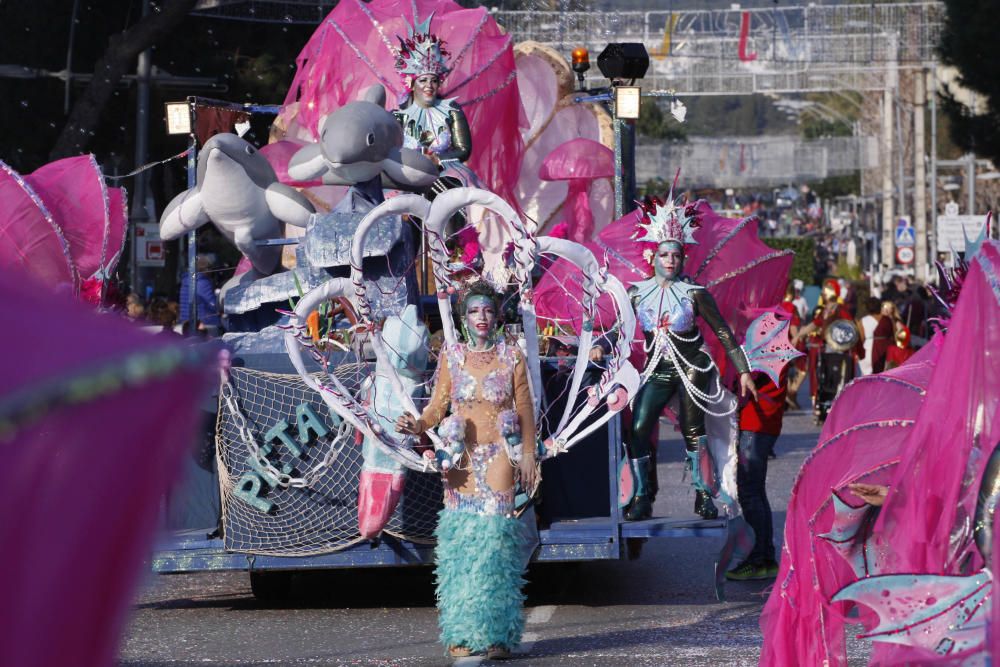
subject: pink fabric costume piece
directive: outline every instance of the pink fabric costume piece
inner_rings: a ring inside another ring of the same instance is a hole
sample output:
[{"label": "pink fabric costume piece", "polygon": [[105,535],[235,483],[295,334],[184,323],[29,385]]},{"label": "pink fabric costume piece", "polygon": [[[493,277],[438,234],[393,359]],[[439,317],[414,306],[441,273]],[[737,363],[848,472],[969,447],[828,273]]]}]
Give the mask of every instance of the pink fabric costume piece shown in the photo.
[{"label": "pink fabric costume piece", "polygon": [[[974,517],[980,480],[990,455],[1000,439],[1000,360],[995,352],[1000,344],[1000,245],[987,241],[973,259],[945,338],[945,342],[916,425],[909,439],[875,530],[891,547],[885,572],[960,575],[962,565],[968,556],[973,571],[984,565],[969,530],[962,530],[967,518]],[[900,647],[877,645],[872,661],[890,662],[928,656],[926,652]]]},{"label": "pink fabric costume piece", "polygon": [[71,257],[69,245],[58,223],[33,188],[12,168],[0,161],[0,268],[7,269],[19,268],[36,281],[51,287],[65,286],[75,292],[79,289],[80,278]]},{"label": "pink fabric costume piece", "polygon": [[[134,354],[164,350],[163,342],[114,317],[95,315],[86,305],[32,289],[19,270],[0,271],[0,294],[7,316],[0,330],[0,347],[8,358],[0,378],[0,423],[13,428],[3,441],[5,464],[0,481],[0,539],[6,547],[0,552],[0,582],[9,612],[0,628],[0,650],[4,663],[21,667],[47,667],[53,665],[112,666],[129,601],[156,527],[160,502],[192,442],[201,390],[207,387],[205,371],[183,364],[164,374],[129,380],[121,365]],[[110,368],[121,383],[95,390],[94,375]],[[41,328],[18,326],[25,312],[47,325]],[[83,395],[70,400],[67,394],[74,381],[85,379]],[[65,332],[71,332],[72,345],[65,344]]]},{"label": "pink fabric costume piece", "polygon": [[567,181],[569,189],[563,208],[563,218],[569,225],[569,238],[579,243],[590,241],[594,232],[594,217],[590,207],[589,192],[590,184],[596,180],[613,178],[614,172],[614,155],[612,151],[598,142],[585,138],[576,138],[562,144],[546,157],[538,174],[543,181]]},{"label": "pink fabric costume piece", "polygon": [[60,226],[69,245],[71,256],[83,281],[115,265],[125,238],[126,217],[123,213],[123,198],[120,189],[106,187],[101,169],[92,155],[83,155],[46,164],[25,178],[44,203],[46,207]]},{"label": "pink fabric costume piece", "polygon": [[[715,299],[722,315],[733,331],[738,340],[743,340],[749,325],[762,309],[775,307],[782,301],[794,255],[790,252],[771,248],[757,237],[758,218],[752,216],[747,218],[726,218],[715,213],[707,202],[702,200],[695,204],[700,225],[694,232],[696,245],[687,246],[684,270],[697,283],[706,287]],[[699,321],[702,334],[721,373],[725,377],[730,364],[720,343],[704,322]]]},{"label": "pink fabric costume piece", "polygon": [[400,45],[396,35],[406,37],[409,25],[420,22],[434,14],[429,30],[446,42],[451,70],[443,80],[440,95],[455,99],[462,107],[472,133],[473,151],[467,165],[495,192],[512,203],[523,151],[520,126],[524,118],[517,87],[511,36],[504,34],[485,8],[464,9],[449,0],[375,0],[370,3],[348,0],[337,5],[318,28],[297,58],[298,70],[287,95],[280,119],[287,124],[289,137],[301,141],[315,141],[321,117],[351,101],[366,87],[380,82],[386,88],[390,110],[405,92],[401,78],[396,71],[394,49]]},{"label": "pink fabric costume piece", "polygon": [[[973,261],[943,341],[939,336],[900,369],[855,380],[839,399],[823,433],[820,444],[803,467],[789,503],[781,572],[761,620],[765,641],[760,664],[845,664],[842,613],[848,609],[829,605],[829,597],[854,578],[840,567],[844,560],[830,556],[814,536],[824,531],[821,525],[824,489],[840,489],[853,480],[889,484],[891,489],[874,528],[883,573],[961,575],[963,563],[973,572],[984,564],[973,543],[968,518],[973,518],[982,471],[1000,435],[1000,362],[994,353],[1000,340],[1000,253],[995,242],[985,245]],[[872,664],[899,664],[912,660],[949,662],[956,656],[940,658],[916,648],[876,643],[872,652]],[[904,375],[926,382],[926,394],[917,404],[904,388],[870,395],[866,401],[849,400],[858,390],[887,376],[893,384]],[[874,422],[877,431],[852,440],[844,437],[833,450],[825,437],[829,428]],[[891,414],[873,415],[872,411],[891,407]],[[864,474],[880,468],[878,474]]]},{"label": "pink fabric costume piece", "polygon": [[833,524],[832,492],[837,491],[853,506],[863,502],[845,489],[850,482],[888,483],[921,407],[942,340],[935,339],[904,365],[889,372],[857,378],[842,391],[822,429],[817,446],[805,460],[794,483],[788,504],[779,574],[760,621],[764,639],[760,665],[845,665],[844,624],[845,605],[830,605],[829,598],[856,577],[842,556],[820,535],[828,532]]}]

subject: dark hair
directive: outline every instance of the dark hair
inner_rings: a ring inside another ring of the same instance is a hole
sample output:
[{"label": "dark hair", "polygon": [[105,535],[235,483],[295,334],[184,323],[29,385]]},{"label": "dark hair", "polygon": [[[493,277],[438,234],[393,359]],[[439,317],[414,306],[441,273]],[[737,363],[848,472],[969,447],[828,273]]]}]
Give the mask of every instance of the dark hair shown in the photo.
[{"label": "dark hair", "polygon": [[866,303],[866,307],[869,314],[878,314],[881,309],[881,301],[877,298],[872,296],[867,299]]},{"label": "dark hair", "polygon": [[470,298],[479,296],[488,298],[492,301],[497,318],[501,318],[500,301],[500,296],[494,288],[487,282],[483,280],[479,280],[470,284],[463,293],[459,302],[459,313],[464,317],[467,313],[467,305]]}]

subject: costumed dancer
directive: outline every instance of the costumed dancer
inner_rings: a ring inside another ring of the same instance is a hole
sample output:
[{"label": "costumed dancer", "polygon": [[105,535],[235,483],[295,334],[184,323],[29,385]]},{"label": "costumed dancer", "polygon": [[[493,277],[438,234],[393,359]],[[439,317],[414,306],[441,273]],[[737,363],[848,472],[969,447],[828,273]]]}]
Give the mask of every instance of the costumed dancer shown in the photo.
[{"label": "costumed dancer", "polygon": [[[823,283],[821,298],[814,311],[812,321],[801,328],[793,341],[794,345],[805,337],[807,342],[810,376],[810,389],[817,423],[823,423],[830,405],[842,387],[854,379],[856,362],[865,355],[864,340],[853,317],[840,297],[840,283],[831,277]],[[853,331],[852,343],[845,349],[831,347],[831,338],[845,337],[851,327]],[[829,329],[836,325],[842,329],[834,335]]]},{"label": "costumed dancer", "polygon": [[500,299],[494,288],[482,281],[470,285],[458,305],[466,343],[443,347],[431,398],[419,419],[405,413],[397,421],[398,431],[415,436],[435,427],[445,446],[436,453],[444,473],[444,504],[436,531],[436,588],[441,640],[453,658],[485,650],[490,658],[506,657],[519,642],[523,629],[523,565],[517,519],[514,515],[515,481],[519,474],[523,488],[533,489],[536,479],[534,447],[521,447],[521,439],[534,444],[535,425],[526,362],[517,346],[505,341],[499,329]]},{"label": "costumed dancer", "polygon": [[464,165],[472,153],[471,132],[464,112],[454,98],[442,98],[440,92],[443,80],[450,70],[446,59],[449,55],[442,40],[429,31],[433,14],[410,29],[407,38],[398,37],[400,45],[396,53],[395,67],[401,76],[406,91],[399,101],[399,107],[394,113],[403,128],[405,147],[421,150],[437,163],[442,172],[442,177],[431,189],[436,192],[462,185],[478,186],[479,182],[473,171]]},{"label": "costumed dancer", "polygon": [[646,342],[647,364],[643,374],[644,383],[634,402],[632,437],[628,444],[628,453],[636,480],[635,496],[623,515],[629,522],[651,517],[655,490],[651,485],[650,442],[655,433],[661,413],[675,394],[680,398],[679,420],[696,491],[695,512],[703,518],[717,518],[718,511],[711,499],[713,482],[705,477],[700,458],[708,455],[705,421],[706,410],[719,415],[731,414],[736,406],[725,406],[727,394],[720,381],[715,363],[703,347],[704,341],[697,325],[699,317],[713,330],[739,375],[740,393],[748,391],[756,397],[756,388],[750,374],[749,362],[709,292],[682,274],[686,244],[693,243],[694,209],[654,200],[637,211],[640,231],[633,238],[650,244],[645,253],[654,271],[652,278],[633,284],[629,291]]}]

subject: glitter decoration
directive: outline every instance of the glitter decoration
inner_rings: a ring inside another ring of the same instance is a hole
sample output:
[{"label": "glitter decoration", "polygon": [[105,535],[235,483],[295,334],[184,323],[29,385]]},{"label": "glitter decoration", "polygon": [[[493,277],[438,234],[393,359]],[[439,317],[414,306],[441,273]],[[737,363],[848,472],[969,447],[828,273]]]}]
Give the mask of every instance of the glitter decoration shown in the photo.
[{"label": "glitter decoration", "polygon": [[450,88],[447,92],[446,96],[453,96],[455,92],[459,90],[477,78],[494,64],[499,58],[505,54],[510,47],[512,40],[512,36],[508,35],[501,47],[497,49],[495,53],[481,66],[473,72],[468,75],[464,80]]},{"label": "glitter decoration", "polygon": [[500,412],[498,419],[498,429],[502,437],[510,444],[516,444],[521,442],[521,431],[520,422],[517,413],[512,409],[508,409]]},{"label": "glitter decoration", "polygon": [[469,107],[478,103],[495,95],[512,83],[516,78],[516,72],[511,72],[504,81],[497,87],[465,102],[465,106]]},{"label": "glitter decoration", "polygon": [[369,69],[379,81],[387,90],[391,90],[397,93],[399,92],[394,85],[389,82],[376,68],[369,58],[360,49],[347,35],[341,27],[332,19],[327,18],[326,23],[332,26],[345,43],[354,53]]}]

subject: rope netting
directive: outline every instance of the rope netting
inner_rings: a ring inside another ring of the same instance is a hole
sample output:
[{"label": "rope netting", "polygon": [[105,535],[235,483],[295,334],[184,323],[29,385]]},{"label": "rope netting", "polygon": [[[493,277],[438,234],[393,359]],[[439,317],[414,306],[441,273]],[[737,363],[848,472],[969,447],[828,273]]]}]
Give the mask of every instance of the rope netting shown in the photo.
[{"label": "rope netting", "polygon": [[[358,529],[358,485],[362,462],[362,448],[353,428],[328,410],[318,394],[306,386],[299,376],[268,373],[244,368],[232,368],[220,402],[217,442],[224,525],[225,548],[229,551],[288,556],[324,554],[343,549],[361,541]],[[430,542],[443,496],[438,476],[407,471],[403,497],[385,528],[386,533],[415,542]],[[369,364],[347,364],[337,367],[334,373],[347,388],[356,391],[373,369]]]}]

